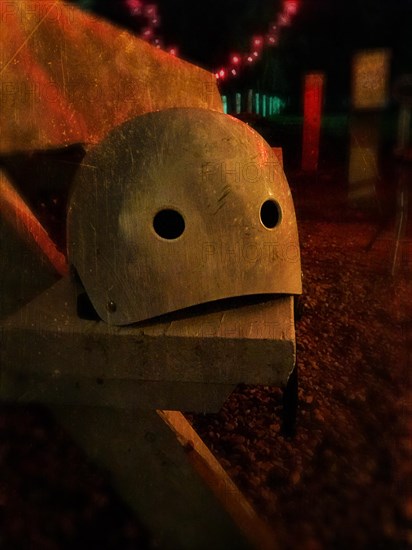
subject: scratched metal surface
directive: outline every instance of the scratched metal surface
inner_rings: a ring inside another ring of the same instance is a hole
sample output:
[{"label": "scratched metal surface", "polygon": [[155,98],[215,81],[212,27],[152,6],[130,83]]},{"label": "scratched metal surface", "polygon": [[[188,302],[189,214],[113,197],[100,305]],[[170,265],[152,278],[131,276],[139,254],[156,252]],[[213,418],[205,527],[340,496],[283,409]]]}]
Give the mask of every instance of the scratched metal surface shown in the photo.
[{"label": "scratched metal surface", "polygon": [[[146,114],[115,129],[108,138],[86,156],[77,175],[68,213],[68,241],[69,259],[75,267],[94,306],[101,318],[112,324],[122,325],[136,322],[198,304],[231,297],[262,294],[294,294],[302,292],[298,235],[292,197],[283,171],[271,147],[247,125],[227,115],[202,109],[170,109],[161,112]],[[184,217],[184,231],[178,238],[168,239],[157,235],[154,223],[156,213],[170,208]],[[277,225],[269,229],[262,221],[261,206],[267,201],[276,206]]]}]

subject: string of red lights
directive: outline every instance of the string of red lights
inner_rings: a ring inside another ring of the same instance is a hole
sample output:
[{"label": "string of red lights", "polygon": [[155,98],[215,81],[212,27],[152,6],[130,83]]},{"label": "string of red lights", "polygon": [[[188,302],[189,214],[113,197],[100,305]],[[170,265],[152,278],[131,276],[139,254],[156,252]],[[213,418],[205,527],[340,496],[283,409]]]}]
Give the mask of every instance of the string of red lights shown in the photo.
[{"label": "string of red lights", "polygon": [[163,49],[172,55],[178,56],[178,48],[174,46],[165,47],[163,41],[158,32],[161,20],[158,11],[158,6],[154,3],[146,3],[145,0],[125,0],[125,4],[131,16],[139,19],[139,23],[143,20],[144,24],[140,31],[140,37],[155,46],[155,47]]},{"label": "string of red lights", "polygon": [[[265,47],[276,47],[280,38],[280,30],[284,27],[289,26],[299,10],[301,0],[283,0],[281,9],[274,20],[269,23],[268,32],[264,35],[256,35],[251,38],[251,49],[246,53],[231,53],[228,57],[228,63],[215,71],[215,76],[218,81],[223,81],[228,79],[237,77],[244,66],[251,66],[260,59],[262,52]],[[178,50],[177,46],[173,46],[165,47],[162,39],[159,33],[160,17],[156,3],[146,3],[145,0],[125,0],[126,7],[131,15],[145,22],[140,32],[140,37],[149,42],[156,47],[163,49],[172,55],[178,56]]]},{"label": "string of red lights", "polygon": [[273,47],[277,46],[280,38],[280,32],[281,28],[290,25],[294,16],[298,13],[300,6],[300,0],[283,0],[282,9],[277,15],[275,19],[269,23],[269,27],[268,32],[264,35],[256,35],[251,38],[251,49],[246,53],[233,53],[229,56],[229,60],[227,65],[220,68],[215,72],[216,79],[221,80],[238,76],[243,66],[250,66],[260,59],[262,52],[265,47]]}]

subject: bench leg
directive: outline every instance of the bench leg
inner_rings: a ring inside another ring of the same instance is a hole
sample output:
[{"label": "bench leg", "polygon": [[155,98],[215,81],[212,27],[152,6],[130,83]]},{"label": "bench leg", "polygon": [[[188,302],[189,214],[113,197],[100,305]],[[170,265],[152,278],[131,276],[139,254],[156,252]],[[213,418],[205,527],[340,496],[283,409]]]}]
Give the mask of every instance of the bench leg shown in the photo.
[{"label": "bench leg", "polygon": [[175,434],[155,411],[124,410],[100,407],[56,407],[54,413],[94,462],[110,473],[113,487],[136,513],[139,519],[153,537],[153,546],[166,550],[225,550],[231,548],[248,550],[253,546],[245,538],[227,510],[220,506],[213,492],[193,468],[188,456],[193,450],[183,448]]},{"label": "bench leg", "polygon": [[287,384],[283,392],[283,410],[282,427],[281,432],[284,437],[294,437],[296,430],[296,422],[298,402],[298,369],[297,363],[289,377]]}]

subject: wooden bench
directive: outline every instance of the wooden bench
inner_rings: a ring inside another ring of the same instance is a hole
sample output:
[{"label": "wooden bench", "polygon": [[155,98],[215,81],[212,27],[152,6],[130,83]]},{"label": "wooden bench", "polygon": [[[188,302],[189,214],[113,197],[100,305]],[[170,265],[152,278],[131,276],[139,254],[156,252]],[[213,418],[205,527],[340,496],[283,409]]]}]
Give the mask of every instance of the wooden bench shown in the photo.
[{"label": "wooden bench", "polygon": [[[113,327],[99,321],[83,320],[77,315],[75,289],[67,276],[5,320],[1,327],[2,397],[14,401],[47,403],[92,459],[112,473],[115,487],[159,539],[160,547],[181,548],[215,548],[242,547],[243,534],[258,548],[270,548],[274,539],[181,414],[169,411],[217,412],[237,383],[286,386],[295,363],[295,348],[292,297],[285,297],[197,314],[192,317],[149,323],[139,327]],[[225,507],[219,509],[213,501],[215,492]],[[191,462],[202,472],[203,480],[194,474]]]}]

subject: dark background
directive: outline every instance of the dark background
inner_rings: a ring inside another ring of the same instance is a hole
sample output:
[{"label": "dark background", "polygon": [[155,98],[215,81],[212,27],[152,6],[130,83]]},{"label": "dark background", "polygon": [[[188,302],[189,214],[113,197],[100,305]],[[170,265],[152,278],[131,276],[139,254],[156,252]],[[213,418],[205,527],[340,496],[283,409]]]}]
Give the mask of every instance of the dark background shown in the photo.
[{"label": "dark background", "polygon": [[[302,74],[308,71],[325,71],[328,85],[325,109],[336,111],[348,107],[351,59],[355,51],[366,48],[390,48],[392,52],[392,84],[400,74],[412,72],[412,0],[301,0],[299,10],[289,27],[281,29],[279,45],[265,48],[261,59],[253,67],[244,69],[239,77],[220,84],[223,93],[242,90],[248,87],[267,93],[274,93],[287,98],[291,109],[299,109]],[[198,2],[191,0],[158,0],[157,5],[161,21],[159,33],[165,44],[178,46],[181,57],[205,68],[214,71],[228,63],[229,55],[234,52],[245,53],[250,50],[251,36],[267,33],[269,24],[282,9],[282,1],[258,0],[251,2],[244,0],[213,0]],[[133,16],[126,3],[118,0],[78,0],[76,3],[128,28],[138,34],[146,22],[142,18]]]}]

